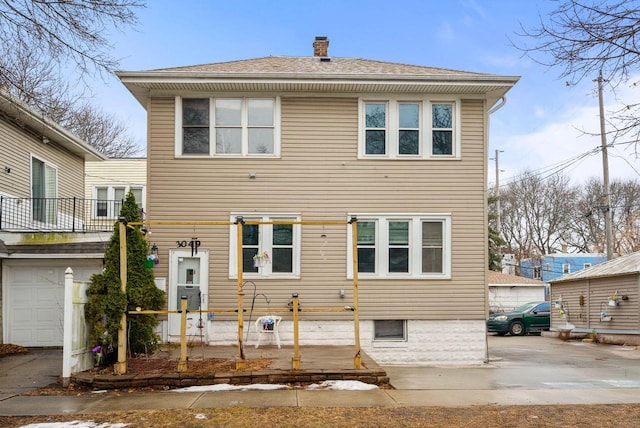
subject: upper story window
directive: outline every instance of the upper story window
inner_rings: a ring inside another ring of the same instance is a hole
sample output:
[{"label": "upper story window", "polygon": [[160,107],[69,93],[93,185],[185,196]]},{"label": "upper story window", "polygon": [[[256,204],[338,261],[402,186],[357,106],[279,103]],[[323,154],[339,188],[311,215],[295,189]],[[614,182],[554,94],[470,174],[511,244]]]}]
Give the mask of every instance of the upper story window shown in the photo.
[{"label": "upper story window", "polygon": [[175,156],[262,156],[277,157],[280,153],[279,129],[280,115],[279,98],[186,98],[176,97],[176,135]]},{"label": "upper story window", "polygon": [[95,200],[93,216],[95,218],[103,217],[106,218],[116,218],[118,217],[124,201],[129,191],[131,191],[135,199],[139,209],[143,211],[145,207],[144,194],[144,186],[138,186],[104,185],[94,187],[94,198]]},{"label": "upper story window", "polygon": [[[427,215],[413,214],[404,216],[400,215],[357,215],[357,251],[359,276],[363,278],[450,278],[451,254],[451,245],[450,241],[451,219],[449,215]],[[351,243],[348,245],[348,261],[352,257]],[[349,276],[352,277],[352,268],[350,262],[347,267]],[[349,229],[349,242],[352,242],[351,229]]]},{"label": "upper story window", "polygon": [[426,99],[414,100],[360,100],[360,117],[359,158],[410,159],[460,158],[460,114],[458,101],[438,101]]},{"label": "upper story window", "polygon": [[[242,262],[244,278],[274,277],[287,278],[298,278],[300,271],[300,224],[287,224],[287,222],[300,222],[300,216],[285,214],[252,214],[241,215],[245,222],[242,228]],[[229,267],[229,277],[237,278],[237,226],[233,224],[230,228]],[[235,222],[237,215],[233,215],[230,220]],[[250,224],[264,222],[270,224]],[[268,259],[262,258],[266,254]]]},{"label": "upper story window", "polygon": [[562,266],[562,270],[563,274],[569,274],[570,272],[570,264],[568,263],[563,263]]},{"label": "upper story window", "polygon": [[541,266],[534,266],[533,269],[533,279],[541,279]]},{"label": "upper story window", "polygon": [[593,265],[590,263],[584,263],[583,266],[584,269],[590,268]]}]

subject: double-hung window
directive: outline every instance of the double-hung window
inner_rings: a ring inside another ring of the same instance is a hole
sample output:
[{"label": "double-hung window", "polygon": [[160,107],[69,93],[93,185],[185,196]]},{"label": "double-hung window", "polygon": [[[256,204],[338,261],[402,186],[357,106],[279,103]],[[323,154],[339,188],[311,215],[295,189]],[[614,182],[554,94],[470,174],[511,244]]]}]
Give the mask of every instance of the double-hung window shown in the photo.
[{"label": "double-hung window", "polygon": [[94,200],[95,198],[93,218],[118,218],[124,201],[128,193],[132,193],[140,210],[143,211],[145,205],[144,196],[144,186],[124,185],[99,185],[94,187]]},{"label": "double-hung window", "polygon": [[186,98],[176,97],[176,137],[175,156],[225,156],[229,157],[248,156],[259,156],[278,157],[280,152],[279,131],[279,98]]},{"label": "double-hung window", "polygon": [[359,145],[358,156],[362,159],[370,158],[395,159],[438,159],[449,158],[458,159],[460,155],[459,101],[439,101],[428,99],[405,100],[401,99],[377,100],[360,99],[360,110]]},{"label": "double-hung window", "polygon": [[[447,214],[424,215],[420,214],[398,215],[387,215],[354,214],[357,218],[357,239],[358,274],[363,278],[449,278],[451,269],[451,217]],[[351,243],[353,238],[349,227],[348,260],[352,258]],[[352,277],[352,264],[347,263],[348,275]]]},{"label": "double-hung window", "polygon": [[[300,225],[292,223],[300,221],[300,216],[287,214],[263,214],[257,215],[253,213],[244,215],[240,214],[233,215],[230,220],[235,222],[238,216],[242,216],[245,223],[242,227],[242,258],[243,278],[269,277],[298,278],[300,270]],[[237,225],[230,225],[229,274],[230,278],[237,278]]]}]

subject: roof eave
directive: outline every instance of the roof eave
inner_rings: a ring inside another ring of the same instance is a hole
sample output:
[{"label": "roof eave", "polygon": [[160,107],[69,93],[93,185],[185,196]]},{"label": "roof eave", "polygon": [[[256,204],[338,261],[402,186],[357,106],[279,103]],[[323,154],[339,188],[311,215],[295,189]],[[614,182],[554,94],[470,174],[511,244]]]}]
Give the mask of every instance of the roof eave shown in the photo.
[{"label": "roof eave", "polygon": [[486,95],[490,107],[519,80],[519,76],[471,75],[431,75],[427,76],[415,75],[330,75],[291,73],[274,75],[270,74],[241,74],[166,72],[118,72],[117,74],[121,81],[145,109],[150,92],[155,88],[171,86],[173,88],[191,88],[195,86],[211,91],[222,90],[226,87],[261,89],[266,91],[281,90],[286,93],[292,86],[303,91],[307,88],[311,92],[317,92],[319,88],[331,88],[331,92],[389,92],[389,87],[396,88],[400,92],[404,92],[409,87],[413,93],[417,88],[427,93],[430,89],[444,86],[453,87],[480,95]]},{"label": "roof eave", "polygon": [[37,131],[41,137],[47,137],[50,141],[54,141],[70,151],[88,161],[95,161],[108,159],[107,157],[88,144],[71,133],[66,129],[42,114],[37,112],[23,102],[3,92],[0,92],[0,109],[9,115],[18,118],[25,126]]}]

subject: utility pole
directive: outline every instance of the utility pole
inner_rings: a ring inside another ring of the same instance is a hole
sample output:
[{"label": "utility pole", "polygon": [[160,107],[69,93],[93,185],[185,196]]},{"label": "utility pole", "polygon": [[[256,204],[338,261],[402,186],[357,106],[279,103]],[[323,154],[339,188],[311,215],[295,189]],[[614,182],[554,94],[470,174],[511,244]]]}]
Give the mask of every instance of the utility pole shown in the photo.
[{"label": "utility pole", "polygon": [[500,195],[499,172],[500,172],[499,165],[499,153],[504,151],[495,149],[495,154],[495,186],[496,208],[496,231],[499,237],[501,234],[501,216]]},{"label": "utility pole", "polygon": [[604,113],[602,84],[603,80],[601,70],[598,79],[599,114],[600,118],[600,126],[602,153],[603,167],[604,204],[606,248],[607,260],[611,260],[613,256],[612,219],[612,215],[610,195],[609,173],[606,134]]}]

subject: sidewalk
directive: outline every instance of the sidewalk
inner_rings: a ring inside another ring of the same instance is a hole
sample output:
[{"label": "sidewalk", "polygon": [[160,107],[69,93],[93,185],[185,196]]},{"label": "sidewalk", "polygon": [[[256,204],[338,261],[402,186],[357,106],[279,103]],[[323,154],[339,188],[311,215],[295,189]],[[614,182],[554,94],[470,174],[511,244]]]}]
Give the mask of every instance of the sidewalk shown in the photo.
[{"label": "sidewalk", "polygon": [[[560,341],[542,337],[489,339],[494,341],[490,363],[477,367],[382,367],[394,388],[363,391],[317,390],[295,389],[267,391],[177,392],[124,393],[120,395],[101,393],[76,396],[24,396],[19,389],[11,390],[4,385],[8,378],[6,357],[0,360],[0,416],[23,415],[44,415],[154,409],[245,407],[359,407],[370,406],[393,407],[433,406],[506,405],[563,405],[640,403],[640,350]],[[310,368],[313,361],[323,367],[333,364],[353,366],[353,353],[336,353],[334,347],[317,347],[317,354],[310,348],[301,347],[302,368]],[[16,373],[26,370],[30,373],[45,373],[40,366],[51,364],[51,359],[34,358],[32,354],[27,365],[21,365],[13,361],[9,368],[17,380]],[[254,351],[280,356],[277,363],[289,367],[292,348],[267,348]]]}]

